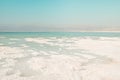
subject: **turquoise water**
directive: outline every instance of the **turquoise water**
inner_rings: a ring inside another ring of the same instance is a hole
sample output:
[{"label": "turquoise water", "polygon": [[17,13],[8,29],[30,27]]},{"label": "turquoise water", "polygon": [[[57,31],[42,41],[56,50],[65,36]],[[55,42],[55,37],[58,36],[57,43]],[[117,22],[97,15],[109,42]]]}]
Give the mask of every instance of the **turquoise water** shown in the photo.
[{"label": "turquoise water", "polygon": [[[57,43],[58,41],[56,40],[59,39],[61,39],[62,37],[63,41],[65,37],[66,38],[70,39],[74,37],[75,38],[84,38],[89,37],[93,38],[108,37],[112,37],[110,38],[115,37],[120,37],[120,32],[0,32],[0,43],[6,45],[13,46],[17,46],[21,44],[24,44],[33,45],[31,46],[35,45],[37,46],[38,44],[36,45],[36,43],[27,42],[26,43],[25,38],[41,38],[50,39],[50,42],[52,37],[57,38],[57,39],[53,40],[52,41]],[[15,39],[19,39],[17,40],[12,40],[12,38]]]},{"label": "turquoise water", "polygon": [[104,37],[120,37],[120,32],[0,32],[0,36],[15,37],[41,37],[39,36],[43,37],[47,37],[51,36],[52,37],[63,37],[61,36],[66,37],[80,37],[89,36]]},{"label": "turquoise water", "polygon": [[[49,53],[48,51],[54,51],[58,53],[67,53],[71,54],[69,53],[81,52],[81,50],[80,49],[72,50],[73,51],[65,49],[65,48],[69,46],[66,45],[71,45],[76,41],[81,40],[82,38],[95,39],[99,39],[99,41],[101,37],[112,38],[117,38],[115,37],[119,38],[120,36],[120,32],[0,32],[0,45],[5,46],[14,47],[18,47],[23,48],[29,50],[29,49],[37,51],[46,51],[48,53]],[[88,39],[84,39],[86,40]],[[47,42],[44,42],[45,41]],[[28,47],[25,47],[26,46]]]}]

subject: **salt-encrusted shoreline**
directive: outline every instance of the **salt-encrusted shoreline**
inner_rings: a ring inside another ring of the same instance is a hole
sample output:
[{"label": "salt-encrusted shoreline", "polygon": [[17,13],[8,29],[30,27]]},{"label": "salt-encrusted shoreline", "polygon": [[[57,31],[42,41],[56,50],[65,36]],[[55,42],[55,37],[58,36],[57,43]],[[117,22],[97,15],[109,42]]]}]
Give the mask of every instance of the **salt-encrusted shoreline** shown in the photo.
[{"label": "salt-encrusted shoreline", "polygon": [[[120,80],[120,48],[119,50],[120,44],[120,39],[118,38],[105,38],[103,37],[98,39],[88,38],[77,38],[79,37],[73,38],[67,38],[61,37],[63,38],[26,38],[24,39],[25,41],[24,45],[20,43],[20,46],[14,47],[8,46],[4,46],[0,45],[0,80]],[[49,46],[58,46],[60,47],[59,49],[61,50],[56,51],[51,49],[51,51],[46,51],[43,49],[39,49],[37,50],[25,43],[29,43],[32,44],[37,43],[38,46],[41,45],[44,47]],[[68,52],[73,51],[72,54],[66,53],[68,50]],[[81,52],[76,51],[81,49]],[[5,45],[2,43],[1,43],[1,44]]]}]

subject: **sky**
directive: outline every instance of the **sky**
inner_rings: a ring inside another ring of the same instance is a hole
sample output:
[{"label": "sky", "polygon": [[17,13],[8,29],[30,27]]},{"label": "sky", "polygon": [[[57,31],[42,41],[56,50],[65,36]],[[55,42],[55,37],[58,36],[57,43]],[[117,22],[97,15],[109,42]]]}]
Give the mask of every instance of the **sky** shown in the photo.
[{"label": "sky", "polygon": [[32,31],[39,32],[44,31],[42,32],[49,31],[66,31],[70,32],[73,31],[77,32],[82,31],[120,31],[120,0],[0,0],[0,32],[12,32],[10,31],[18,32],[16,31],[24,32],[28,31],[28,32]]}]

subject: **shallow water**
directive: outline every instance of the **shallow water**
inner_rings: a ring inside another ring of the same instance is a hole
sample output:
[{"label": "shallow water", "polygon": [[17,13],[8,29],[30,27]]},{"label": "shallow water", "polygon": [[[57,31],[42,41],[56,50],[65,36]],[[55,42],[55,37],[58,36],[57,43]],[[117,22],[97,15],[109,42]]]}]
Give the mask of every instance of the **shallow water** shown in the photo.
[{"label": "shallow water", "polygon": [[25,33],[19,33],[13,32],[15,33],[0,33],[0,80],[120,80],[120,33],[104,33],[106,32],[100,33],[95,32],[93,33],[86,33],[84,32],[80,33],[74,32],[76,33],[50,33],[46,32],[38,33],[29,32]]}]

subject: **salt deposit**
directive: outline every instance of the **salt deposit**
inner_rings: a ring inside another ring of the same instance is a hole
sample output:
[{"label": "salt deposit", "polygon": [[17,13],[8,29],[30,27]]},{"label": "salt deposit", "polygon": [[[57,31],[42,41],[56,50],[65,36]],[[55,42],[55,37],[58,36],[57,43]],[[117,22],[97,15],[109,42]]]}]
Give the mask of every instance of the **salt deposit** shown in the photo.
[{"label": "salt deposit", "polygon": [[[120,38],[116,38],[100,37],[96,39],[94,38],[88,37],[84,38],[80,37],[73,37],[69,38],[65,37],[57,38],[52,37],[44,38],[40,37],[36,38],[29,38],[31,37],[27,38],[19,39],[20,42],[21,40],[21,44],[17,44],[17,42],[13,43],[19,45],[17,46],[13,46],[13,47],[8,45],[2,46],[4,45],[0,45],[0,80],[120,80]],[[11,38],[13,42],[14,39]],[[0,43],[0,44],[4,44],[2,43]]]}]

